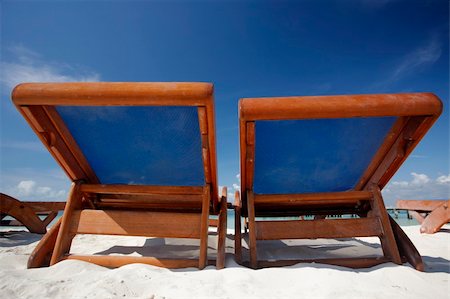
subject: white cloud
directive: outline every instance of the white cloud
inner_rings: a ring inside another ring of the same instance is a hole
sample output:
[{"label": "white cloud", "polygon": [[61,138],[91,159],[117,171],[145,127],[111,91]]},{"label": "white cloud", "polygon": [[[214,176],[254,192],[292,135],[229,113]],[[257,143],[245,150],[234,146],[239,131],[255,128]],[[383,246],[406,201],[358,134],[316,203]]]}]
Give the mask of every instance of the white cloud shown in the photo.
[{"label": "white cloud", "polygon": [[411,183],[413,185],[422,185],[426,184],[431,181],[430,180],[428,176],[424,174],[418,174],[414,172],[411,173],[411,174],[413,177],[413,179]]},{"label": "white cloud", "polygon": [[238,181],[239,183],[240,181],[240,174],[237,174],[236,177]]},{"label": "white cloud", "polygon": [[391,76],[391,80],[399,80],[404,76],[411,73],[430,65],[434,64],[440,57],[442,53],[441,45],[437,38],[433,37],[427,44],[414,50],[411,52],[406,54],[405,56],[394,69]]},{"label": "white cloud", "polygon": [[411,172],[412,179],[409,181],[393,181],[386,186],[383,191],[383,195],[387,206],[395,206],[396,200],[403,199],[445,199],[450,198],[450,173],[448,176],[442,175],[435,179],[431,179],[428,175]]},{"label": "white cloud", "polygon": [[450,184],[450,173],[448,176],[442,175],[444,176],[439,176],[436,180],[437,183],[440,184]]},{"label": "white cloud", "polygon": [[6,88],[8,92],[12,90],[13,87],[22,82],[58,82],[81,81],[100,81],[100,76],[99,74],[79,66],[72,66],[64,63],[44,61],[39,54],[23,46],[14,46],[7,48],[14,58],[10,61],[1,61],[0,66],[2,70],[0,80],[2,86]]},{"label": "white cloud", "polygon": [[10,188],[8,194],[19,199],[19,200],[30,199],[46,201],[55,200],[62,201],[66,199],[66,191],[62,189],[60,190],[54,190],[53,188],[46,186],[39,186],[35,181],[31,180],[23,180],[18,183],[16,187]]},{"label": "white cloud", "polygon": [[24,181],[20,181],[18,185],[17,186],[17,191],[19,196],[27,196],[31,194],[36,185],[36,182],[31,180],[26,180]]},{"label": "white cloud", "polygon": [[236,190],[240,190],[240,188],[239,184],[234,183],[233,186],[234,189]]},{"label": "white cloud", "polygon": [[404,54],[398,61],[392,63],[393,66],[386,75],[385,79],[378,81],[371,86],[379,92],[380,88],[385,88],[394,83],[412,74],[416,74],[424,70],[438,61],[442,54],[442,46],[437,33],[430,38],[426,44],[416,48],[409,52]]},{"label": "white cloud", "polygon": [[70,187],[70,181],[61,169],[57,168],[53,169],[40,170],[36,169],[29,169],[15,168],[1,173],[0,188],[1,192],[8,194],[20,200],[43,201],[65,201]]}]

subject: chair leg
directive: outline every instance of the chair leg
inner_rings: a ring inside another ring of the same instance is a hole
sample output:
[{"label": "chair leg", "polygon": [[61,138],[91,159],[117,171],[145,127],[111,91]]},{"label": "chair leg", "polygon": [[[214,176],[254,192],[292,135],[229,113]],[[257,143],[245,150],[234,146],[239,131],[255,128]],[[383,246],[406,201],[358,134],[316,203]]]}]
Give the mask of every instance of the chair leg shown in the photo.
[{"label": "chair leg", "polygon": [[242,264],[242,234],[241,229],[242,231],[241,224],[241,208],[242,204],[240,199],[240,195],[239,191],[236,191],[235,196],[234,210],[235,212],[235,234],[234,238],[235,242],[235,260],[238,264]]},{"label": "chair leg", "polygon": [[250,266],[255,269],[257,268],[257,261],[256,240],[256,228],[255,215],[254,202],[253,193],[250,191],[248,191],[247,194],[248,215],[249,231],[249,240],[250,262]]},{"label": "chair leg", "polygon": [[220,209],[218,229],[218,244],[217,253],[216,268],[219,269],[223,269],[225,266],[225,254],[227,226],[227,206],[226,187],[225,189],[225,197],[223,193],[222,195],[220,205]]},{"label": "chair leg", "polygon": [[71,234],[69,231],[71,222],[72,222],[73,211],[82,208],[82,201],[80,191],[79,193],[80,182],[73,182],[72,185],[68,200],[62,217],[61,226],[58,233],[55,244],[50,263],[50,265],[53,265],[60,261],[63,255],[69,253],[72,240],[76,234]]},{"label": "chair leg", "polygon": [[200,236],[200,244],[199,265],[199,269],[202,269],[206,267],[207,263],[208,236],[209,220],[208,222],[209,217],[210,187],[208,184],[204,189],[202,205]]},{"label": "chair leg", "polygon": [[46,267],[50,265],[50,260],[55,246],[56,240],[61,224],[62,217],[60,218],[43,237],[33,251],[29,257],[27,267],[28,269],[33,268]]},{"label": "chair leg", "polygon": [[409,238],[398,224],[393,218],[389,216],[389,218],[394,234],[400,254],[400,255],[405,257],[408,263],[410,263],[415,269],[420,271],[424,271],[424,264],[419,252]]},{"label": "chair leg", "polygon": [[383,234],[380,238],[382,248],[385,256],[391,259],[391,261],[397,264],[402,264],[401,258],[389,219],[383,200],[380,190],[378,186],[374,185],[371,190],[373,194],[372,206],[374,215],[379,218],[383,229]]}]

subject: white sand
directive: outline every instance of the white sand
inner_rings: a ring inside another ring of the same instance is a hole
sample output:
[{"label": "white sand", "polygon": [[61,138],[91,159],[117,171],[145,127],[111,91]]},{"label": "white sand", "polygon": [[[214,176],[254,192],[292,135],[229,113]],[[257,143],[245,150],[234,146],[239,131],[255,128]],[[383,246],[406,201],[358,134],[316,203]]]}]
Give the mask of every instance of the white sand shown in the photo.
[{"label": "white sand", "polygon": [[[116,269],[109,269],[79,261],[63,261],[52,267],[26,270],[27,258],[42,236],[22,231],[4,233],[0,234],[0,298],[121,298],[128,297],[151,298],[335,298],[450,298],[450,224],[444,230],[433,235],[420,235],[418,226],[410,226],[404,228],[422,255],[426,264],[426,273],[421,273],[413,269],[407,264],[400,266],[388,263],[371,268],[355,270],[342,267],[316,264],[299,264],[289,267],[254,270],[239,266],[234,262],[231,235],[227,241],[227,252],[226,269],[218,271],[211,266],[201,271],[192,268],[188,269],[171,270],[140,264],[132,264]],[[181,240],[184,246],[176,247],[181,241],[127,237],[101,237],[82,235],[74,240],[72,252],[85,253],[130,254],[134,255],[147,254],[151,251],[157,255],[168,253],[183,256],[196,256],[198,247],[195,242],[188,240]],[[280,242],[263,242],[258,254],[266,259],[274,256],[295,257],[322,256],[326,257],[341,256],[360,256],[378,254],[382,251],[376,238],[364,238],[355,240],[341,241],[325,241],[328,246],[324,247],[324,240],[303,240]],[[211,237],[211,246],[215,241],[215,237]],[[211,247],[211,258],[214,251]]]}]

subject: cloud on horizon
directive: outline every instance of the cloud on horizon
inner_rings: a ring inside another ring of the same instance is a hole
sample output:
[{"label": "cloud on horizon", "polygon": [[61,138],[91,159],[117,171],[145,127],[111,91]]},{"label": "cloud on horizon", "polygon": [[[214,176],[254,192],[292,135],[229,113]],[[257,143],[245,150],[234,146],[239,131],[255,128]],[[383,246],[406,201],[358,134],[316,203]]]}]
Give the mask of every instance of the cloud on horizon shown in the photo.
[{"label": "cloud on horizon", "polygon": [[450,198],[450,175],[442,175],[434,179],[431,178],[425,174],[422,174],[411,172],[412,179],[408,181],[392,181],[383,189],[383,196],[387,207],[388,206],[395,206],[396,200],[401,199],[445,199]]}]

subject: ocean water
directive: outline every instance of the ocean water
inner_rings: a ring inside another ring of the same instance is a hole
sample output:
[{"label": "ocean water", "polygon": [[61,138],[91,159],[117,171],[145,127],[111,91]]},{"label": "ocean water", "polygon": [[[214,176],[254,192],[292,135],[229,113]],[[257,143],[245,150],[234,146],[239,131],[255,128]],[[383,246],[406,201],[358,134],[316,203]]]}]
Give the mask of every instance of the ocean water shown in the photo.
[{"label": "ocean water", "polygon": [[[410,219],[406,210],[396,210],[388,209],[388,213],[392,216],[399,225],[404,226],[417,225],[419,224],[414,218]],[[228,210],[227,215],[227,229],[234,230],[235,218],[234,210]],[[276,218],[269,218],[272,220],[291,220],[298,219],[298,217],[280,217]],[[0,226],[1,230],[10,229],[23,229],[23,227],[17,226]],[[63,212],[60,211],[55,219],[50,223],[48,227],[50,227],[62,216]],[[312,219],[312,216],[306,216],[305,219],[308,220]],[[12,219],[11,217],[7,216],[3,219],[8,220]],[[350,216],[345,216],[341,218],[350,218]],[[241,225],[243,228],[243,220],[241,220]],[[218,218],[214,216],[211,216],[211,218]],[[262,220],[266,219],[264,218],[257,218]]]}]

